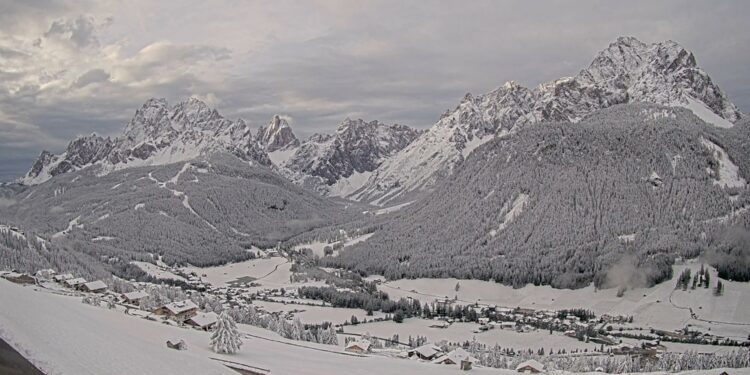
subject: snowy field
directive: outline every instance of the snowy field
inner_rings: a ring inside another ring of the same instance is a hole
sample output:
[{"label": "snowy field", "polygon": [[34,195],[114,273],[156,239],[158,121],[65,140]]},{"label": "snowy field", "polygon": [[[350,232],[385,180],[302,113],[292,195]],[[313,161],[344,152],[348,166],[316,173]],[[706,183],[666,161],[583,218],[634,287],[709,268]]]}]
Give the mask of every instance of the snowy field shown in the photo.
[{"label": "snowy field", "polygon": [[175,274],[167,270],[163,267],[158,266],[147,262],[134,261],[130,262],[140,268],[149,275],[158,279],[169,279],[182,281],[187,283],[187,280],[183,277]]},{"label": "snowy field", "polygon": [[[294,250],[299,250],[304,248],[308,248],[312,250],[315,256],[316,255],[322,258],[325,254],[324,249],[327,246],[333,246],[333,244],[325,242],[320,241],[310,242],[311,243],[302,244],[294,246]],[[347,239],[343,245],[343,249],[344,249],[357,243],[365,241],[371,237],[375,233],[369,233],[363,235]],[[333,255],[337,255],[338,250],[334,250]]]},{"label": "snowy field", "polygon": [[201,277],[203,282],[214,286],[224,286],[228,283],[244,277],[250,277],[257,280],[262,280],[270,282],[288,282],[291,274],[289,270],[291,266],[285,258],[277,257],[271,258],[253,259],[242,262],[228,264],[220,266],[202,268],[196,267],[186,267],[183,271],[190,272],[194,272]]},{"label": "snowy field", "polygon": [[574,349],[587,349],[591,351],[600,346],[592,343],[587,344],[563,335],[559,332],[554,332],[551,336],[548,331],[541,330],[524,333],[518,333],[514,331],[497,328],[485,332],[477,333],[473,332],[480,326],[475,323],[468,323],[458,322],[451,325],[447,328],[429,328],[435,321],[424,319],[405,319],[403,323],[397,323],[389,321],[352,325],[344,327],[344,333],[370,334],[377,337],[389,338],[398,333],[400,340],[405,341],[410,337],[423,336],[427,337],[429,342],[439,342],[443,340],[453,343],[462,343],[476,338],[478,342],[492,346],[496,345],[517,349],[538,349],[542,347],[546,350],[553,349],[557,351],[564,348],[568,351]]},{"label": "snowy field", "polygon": [[[269,331],[241,324],[239,330],[258,337],[246,338],[240,352],[233,355],[219,355],[209,350],[209,332],[180,328],[127,315],[119,310],[108,310],[83,304],[76,298],[55,295],[0,280],[0,300],[13,302],[0,304],[0,335],[19,352],[46,373],[68,375],[144,374],[177,375],[195,374],[214,375],[234,375],[238,374],[210,358],[231,361],[270,370],[270,374],[344,374],[349,375],[372,374],[459,374],[455,367],[428,364],[379,356],[353,356],[343,352],[338,347],[286,340]],[[187,343],[188,351],[178,351],[166,348],[165,342],[169,339],[182,339]],[[489,369],[474,369],[479,374],[511,374],[511,372]]]},{"label": "snowy field", "polygon": [[320,323],[327,321],[336,324],[340,324],[351,320],[351,316],[356,316],[359,321],[366,319],[370,320],[379,317],[383,317],[386,315],[381,312],[373,312],[373,316],[368,316],[365,310],[361,309],[300,305],[301,304],[287,304],[276,302],[271,302],[255,300],[252,305],[259,306],[270,312],[300,310],[304,310],[304,312],[296,313],[294,317],[299,317],[302,322],[311,324]]},{"label": "snowy field", "polygon": [[[556,310],[570,308],[583,308],[593,310],[596,314],[633,315],[635,325],[669,330],[682,328],[689,324],[707,329],[716,334],[737,338],[746,339],[750,331],[750,283],[724,281],[724,296],[714,297],[712,288],[683,291],[674,289],[676,280],[670,280],[653,287],[628,290],[623,297],[616,297],[617,289],[595,290],[593,286],[575,290],[557,289],[547,286],[528,286],[517,289],[492,282],[450,279],[405,279],[386,282],[377,287],[381,290],[388,293],[391,299],[410,297],[424,302],[432,302],[437,298],[458,296],[459,304],[478,303],[496,304],[501,307],[520,307]],[[674,275],[679,275],[684,268],[690,267],[694,274],[701,266],[696,261],[674,267]],[[692,308],[699,318],[712,322],[692,319],[688,308]],[[715,270],[711,269],[712,280],[718,280]],[[460,284],[459,290],[455,291],[456,283]],[[670,304],[670,295],[674,304]]]}]

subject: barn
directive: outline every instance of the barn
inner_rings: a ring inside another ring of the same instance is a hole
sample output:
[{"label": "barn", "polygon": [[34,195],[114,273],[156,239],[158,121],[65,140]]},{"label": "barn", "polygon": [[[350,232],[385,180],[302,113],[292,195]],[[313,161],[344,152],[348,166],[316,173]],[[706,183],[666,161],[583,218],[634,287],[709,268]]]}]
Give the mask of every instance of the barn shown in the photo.
[{"label": "barn", "polygon": [[196,315],[198,311],[198,306],[190,300],[185,300],[183,301],[173,302],[160,307],[152,311],[156,315],[162,315],[179,322],[184,322],[188,319]]},{"label": "barn", "polygon": [[539,362],[535,360],[531,359],[523,362],[519,364],[516,368],[516,372],[527,373],[540,373],[544,371],[544,365]]}]

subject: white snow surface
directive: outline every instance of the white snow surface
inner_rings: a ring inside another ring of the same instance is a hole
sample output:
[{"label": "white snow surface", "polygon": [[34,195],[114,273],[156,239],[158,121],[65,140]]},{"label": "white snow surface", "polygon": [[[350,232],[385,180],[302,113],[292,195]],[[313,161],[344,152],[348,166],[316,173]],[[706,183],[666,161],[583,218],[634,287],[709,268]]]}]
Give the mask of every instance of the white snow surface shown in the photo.
[{"label": "white snow surface", "polygon": [[719,164],[719,176],[713,183],[723,187],[732,188],[736,187],[741,188],[747,184],[746,180],[740,176],[739,167],[733,163],[726,151],[718,145],[706,139],[701,137],[701,143],[711,151],[716,160]]},{"label": "white snow surface", "polygon": [[514,220],[522,213],[525,206],[529,200],[529,195],[524,193],[520,193],[514,200],[510,207],[503,207],[503,212],[505,212],[503,222],[499,225],[497,230],[491,230],[490,235],[494,237],[498,232],[503,230]]},{"label": "white snow surface", "polygon": [[710,109],[702,102],[690,97],[686,98],[687,104],[681,105],[690,110],[698,117],[707,123],[721,128],[730,128],[734,126],[734,124],[720,116],[715,113]]}]

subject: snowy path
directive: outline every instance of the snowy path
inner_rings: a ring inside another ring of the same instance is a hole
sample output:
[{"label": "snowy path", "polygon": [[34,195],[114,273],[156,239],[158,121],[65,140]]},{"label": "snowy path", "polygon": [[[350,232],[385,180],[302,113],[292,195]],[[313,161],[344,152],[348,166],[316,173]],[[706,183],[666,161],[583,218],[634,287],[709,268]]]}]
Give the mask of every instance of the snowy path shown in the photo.
[{"label": "snowy path", "polygon": [[159,188],[163,188],[169,190],[175,196],[181,198],[182,205],[190,212],[204,222],[208,226],[216,232],[221,233],[216,227],[204,218],[193,209],[189,202],[189,197],[185,192],[170,188],[165,185],[168,183],[176,184],[182,174],[187,169],[191,166],[190,163],[185,163],[180,171],[172,178],[166,182],[161,182],[152,175],[153,171],[148,173],[148,178],[152,181],[156,183]]}]

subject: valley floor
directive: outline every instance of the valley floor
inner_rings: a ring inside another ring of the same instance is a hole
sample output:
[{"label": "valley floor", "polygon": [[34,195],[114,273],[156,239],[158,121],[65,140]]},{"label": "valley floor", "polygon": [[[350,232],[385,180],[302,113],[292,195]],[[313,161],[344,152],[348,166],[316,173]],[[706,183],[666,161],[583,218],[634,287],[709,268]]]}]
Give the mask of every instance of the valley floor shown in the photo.
[{"label": "valley floor", "polygon": [[[0,279],[0,336],[32,363],[47,374],[103,375],[152,373],[181,375],[190,374],[237,374],[223,364],[227,363],[265,373],[280,374],[450,374],[462,373],[453,366],[436,365],[376,355],[363,356],[344,352],[338,347],[286,340],[269,331],[240,324],[240,330],[245,334],[244,343],[240,352],[233,355],[219,355],[209,350],[209,333],[192,329],[181,328],[143,319],[125,314],[122,309],[109,310],[81,303],[78,297],[61,295],[33,286],[20,286]],[[165,342],[170,339],[184,340],[189,350],[179,351],[166,348]],[[472,373],[513,375],[514,371],[483,368],[475,368]],[[710,371],[691,371],[684,374],[720,374],[721,368]],[[728,373],[740,375],[750,374],[750,369],[730,369]]]}]

